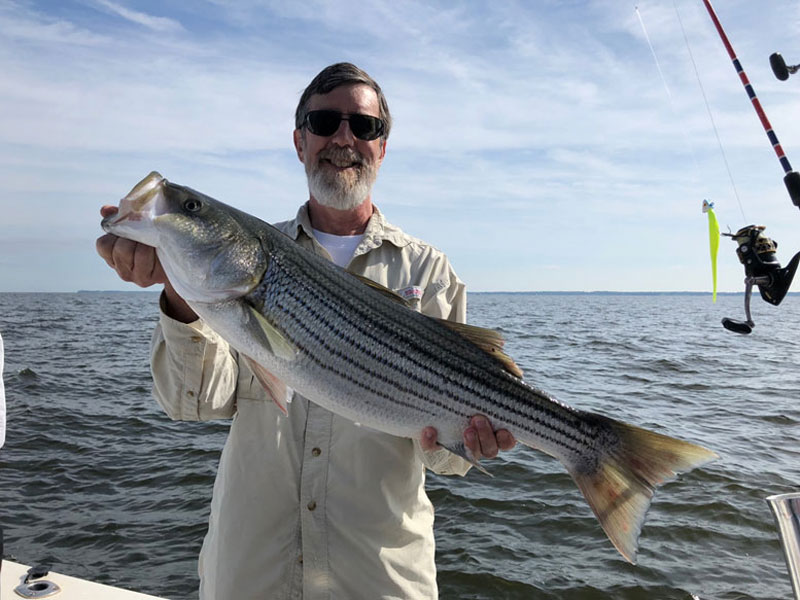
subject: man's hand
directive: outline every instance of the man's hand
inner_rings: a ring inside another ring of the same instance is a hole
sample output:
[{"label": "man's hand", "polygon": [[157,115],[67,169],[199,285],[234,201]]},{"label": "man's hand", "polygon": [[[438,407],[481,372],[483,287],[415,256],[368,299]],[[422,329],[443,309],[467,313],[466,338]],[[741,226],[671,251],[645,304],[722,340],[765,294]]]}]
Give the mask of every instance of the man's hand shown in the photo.
[{"label": "man's hand", "polygon": [[[148,287],[155,284],[167,282],[167,278],[156,255],[155,248],[124,238],[111,234],[106,234],[97,239],[96,244],[97,252],[118,275],[124,281],[132,282],[141,287]],[[101,208],[101,216],[105,218],[116,213],[118,208],[106,205]]]},{"label": "man's hand", "polygon": [[[463,436],[465,445],[472,453],[476,460],[483,458],[493,458],[497,456],[499,450],[510,450],[515,446],[516,441],[513,435],[506,430],[494,431],[488,419],[481,415],[476,415],[470,420],[470,424],[465,430]],[[440,449],[437,443],[437,430],[433,427],[427,427],[423,429],[421,443],[422,450],[431,451]]]},{"label": "man's hand", "polygon": [[[98,253],[119,276],[122,280],[133,283],[141,287],[147,287],[161,283],[165,286],[166,303],[167,315],[186,324],[194,321],[199,317],[177,293],[170,283],[162,267],[153,247],[111,234],[105,234],[96,240],[96,248]],[[118,211],[117,207],[106,205],[101,208],[101,214],[103,218],[113,215]]]}]

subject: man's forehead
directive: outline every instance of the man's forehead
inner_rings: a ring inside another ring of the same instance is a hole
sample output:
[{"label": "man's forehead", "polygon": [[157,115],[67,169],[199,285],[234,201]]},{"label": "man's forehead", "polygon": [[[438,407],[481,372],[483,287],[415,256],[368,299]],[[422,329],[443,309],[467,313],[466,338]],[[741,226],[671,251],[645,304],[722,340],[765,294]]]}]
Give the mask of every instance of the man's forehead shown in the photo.
[{"label": "man's forehead", "polygon": [[355,83],[357,84],[345,84],[338,86],[325,94],[313,94],[308,100],[308,110],[331,109],[346,112],[357,112],[379,116],[379,102],[377,94],[373,88],[365,84]]}]

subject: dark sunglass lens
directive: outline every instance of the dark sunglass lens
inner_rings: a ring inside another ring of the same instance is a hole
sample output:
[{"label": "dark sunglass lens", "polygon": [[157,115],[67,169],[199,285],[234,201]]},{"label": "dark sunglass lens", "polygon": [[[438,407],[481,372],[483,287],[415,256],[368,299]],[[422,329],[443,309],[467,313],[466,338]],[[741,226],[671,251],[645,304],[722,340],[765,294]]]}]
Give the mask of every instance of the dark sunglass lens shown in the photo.
[{"label": "dark sunglass lens", "polygon": [[[338,129],[343,116],[341,112],[328,110],[310,111],[306,116],[306,121],[308,128],[313,134],[325,137],[334,135]],[[351,114],[344,119],[349,121],[350,129],[356,138],[367,141],[374,140],[384,133],[384,124],[382,120],[376,117],[358,114]]]},{"label": "dark sunglass lens", "polygon": [[383,131],[383,122],[378,118],[366,115],[354,114],[349,117],[351,130],[354,136],[365,141],[370,141],[375,139],[381,135]]},{"label": "dark sunglass lens", "polygon": [[313,134],[321,136],[331,136],[337,131],[342,115],[335,111],[326,111],[313,111],[308,113],[307,118],[307,122],[310,130]]}]

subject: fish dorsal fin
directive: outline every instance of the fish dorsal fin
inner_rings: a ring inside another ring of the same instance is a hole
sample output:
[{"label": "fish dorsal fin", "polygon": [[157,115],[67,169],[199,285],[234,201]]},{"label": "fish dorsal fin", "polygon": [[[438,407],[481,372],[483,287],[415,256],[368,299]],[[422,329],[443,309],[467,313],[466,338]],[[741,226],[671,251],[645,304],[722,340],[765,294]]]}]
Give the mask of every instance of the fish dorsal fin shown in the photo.
[{"label": "fish dorsal fin", "polygon": [[351,275],[372,289],[380,293],[389,299],[410,309],[410,303],[404,298],[392,290],[380,284],[375,282],[368,278],[350,271],[346,271]]},{"label": "fish dorsal fin", "polygon": [[489,329],[441,319],[438,319],[442,324],[456,332],[491,356],[501,364],[505,370],[517,377],[522,378],[523,374],[522,370],[516,365],[512,358],[502,351],[505,341],[501,335],[496,331]]},{"label": "fish dorsal fin", "polygon": [[269,346],[270,351],[277,357],[287,360],[294,360],[297,354],[297,348],[276,328],[270,323],[268,319],[252,306],[248,309],[263,333]]},{"label": "fish dorsal fin", "polygon": [[256,378],[264,389],[284,415],[288,415],[287,403],[291,401],[293,391],[287,387],[285,383],[248,356],[242,355]]}]

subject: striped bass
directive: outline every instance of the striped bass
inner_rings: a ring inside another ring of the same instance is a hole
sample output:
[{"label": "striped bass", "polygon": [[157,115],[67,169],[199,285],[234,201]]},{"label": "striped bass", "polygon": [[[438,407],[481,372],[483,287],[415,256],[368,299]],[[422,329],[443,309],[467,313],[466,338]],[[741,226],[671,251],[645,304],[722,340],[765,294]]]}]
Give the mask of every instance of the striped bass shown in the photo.
[{"label": "striped bass", "polygon": [[487,416],[495,429],[507,429],[521,443],[557,458],[573,478],[614,546],[629,562],[635,562],[639,533],[656,487],[675,476],[718,457],[706,448],[565,405],[523,380],[521,371],[502,350],[503,340],[495,331],[430,318],[406,307],[391,291],[349,273],[300,246],[273,227],[256,218],[184,186],[173,184],[154,171],[121,200],[118,213],[103,220],[104,231],[153,246],[171,283],[193,310],[246,360],[265,389],[282,409],[292,389],[330,411],[360,424],[396,436],[418,438],[426,425],[437,428],[439,444],[482,468],[464,446],[462,434],[474,414]]}]

